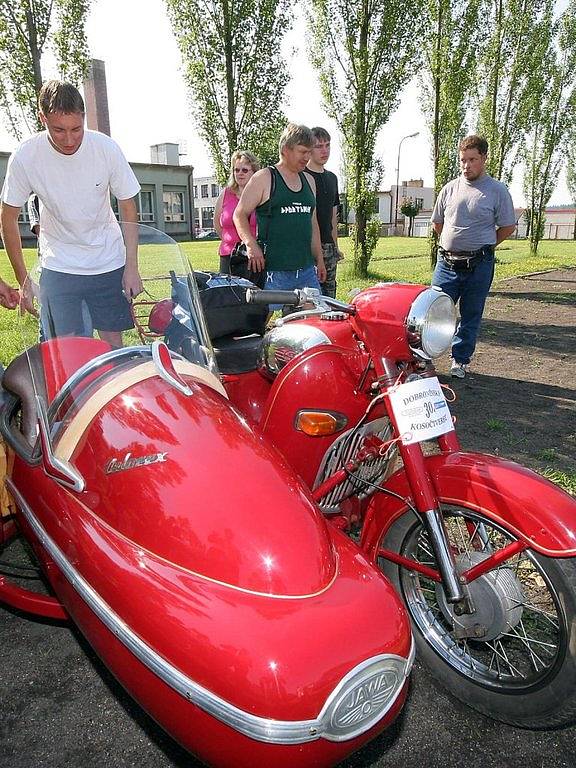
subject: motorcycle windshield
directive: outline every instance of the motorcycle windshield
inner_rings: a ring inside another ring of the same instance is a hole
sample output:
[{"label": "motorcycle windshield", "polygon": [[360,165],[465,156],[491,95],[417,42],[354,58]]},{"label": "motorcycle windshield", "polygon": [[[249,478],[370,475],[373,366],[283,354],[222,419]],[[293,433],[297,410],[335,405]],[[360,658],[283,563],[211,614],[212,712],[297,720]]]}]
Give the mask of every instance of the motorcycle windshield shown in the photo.
[{"label": "motorcycle windshield", "polygon": [[[21,431],[28,444],[35,446],[42,432],[42,418],[45,417],[46,439],[52,441],[59,428],[77,409],[97,380],[114,369],[130,369],[143,362],[156,365],[162,374],[184,386],[178,373],[183,361],[216,381],[218,371],[194,274],[180,245],[165,233],[144,225],[120,222],[116,246],[121,264],[124,259],[122,243],[137,247],[139,279],[133,276],[127,283],[123,266],[101,273],[84,272],[76,274],[53,268],[51,258],[40,259],[30,270],[24,293],[34,304],[37,314],[35,318],[28,313],[19,317],[17,331],[14,336],[16,359],[8,366],[3,383],[6,389],[15,393],[23,403]],[[129,297],[130,289],[139,295]]]}]

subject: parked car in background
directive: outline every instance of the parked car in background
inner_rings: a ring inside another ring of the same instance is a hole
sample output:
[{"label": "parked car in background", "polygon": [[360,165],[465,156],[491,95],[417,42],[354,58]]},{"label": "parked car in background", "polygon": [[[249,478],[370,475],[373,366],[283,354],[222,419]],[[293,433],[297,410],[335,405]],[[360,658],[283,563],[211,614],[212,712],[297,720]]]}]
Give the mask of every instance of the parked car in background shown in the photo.
[{"label": "parked car in background", "polygon": [[219,240],[220,238],[218,234],[215,230],[212,229],[210,230],[203,229],[198,231],[197,235],[197,239],[208,240]]}]

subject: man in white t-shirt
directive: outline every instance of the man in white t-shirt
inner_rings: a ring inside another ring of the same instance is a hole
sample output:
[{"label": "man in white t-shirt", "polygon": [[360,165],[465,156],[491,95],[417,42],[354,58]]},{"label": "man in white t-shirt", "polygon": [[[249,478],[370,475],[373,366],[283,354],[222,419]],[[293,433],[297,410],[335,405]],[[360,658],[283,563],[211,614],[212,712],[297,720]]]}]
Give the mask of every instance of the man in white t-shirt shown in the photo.
[{"label": "man in white t-shirt", "polygon": [[[22,302],[27,311],[34,311],[31,284],[23,258],[18,223],[19,211],[33,191],[40,200],[40,248],[42,271],[40,281],[40,293],[43,306],[47,306],[55,335],[82,335],[82,307],[85,302],[101,338],[114,346],[121,346],[121,332],[133,326],[128,300],[143,291],[137,263],[137,211],[134,199],[141,187],[117,144],[104,134],[84,129],[84,105],[81,95],[74,86],[58,81],[49,81],[42,87],[39,97],[40,119],[46,129],[22,143],[10,158],[1,197],[0,220],[3,241],[21,290]],[[110,204],[110,192],[118,199],[120,219],[128,224],[124,229],[126,245]]]}]

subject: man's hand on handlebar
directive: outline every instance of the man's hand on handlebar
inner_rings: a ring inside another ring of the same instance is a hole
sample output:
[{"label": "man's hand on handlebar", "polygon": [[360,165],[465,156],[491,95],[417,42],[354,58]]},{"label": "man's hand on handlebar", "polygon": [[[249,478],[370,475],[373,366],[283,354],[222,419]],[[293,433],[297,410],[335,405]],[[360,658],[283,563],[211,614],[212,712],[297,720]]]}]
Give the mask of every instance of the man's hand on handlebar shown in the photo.
[{"label": "man's hand on handlebar", "polygon": [[252,271],[259,272],[263,270],[265,265],[265,259],[262,250],[256,241],[252,244],[247,244],[247,253],[249,266]]}]

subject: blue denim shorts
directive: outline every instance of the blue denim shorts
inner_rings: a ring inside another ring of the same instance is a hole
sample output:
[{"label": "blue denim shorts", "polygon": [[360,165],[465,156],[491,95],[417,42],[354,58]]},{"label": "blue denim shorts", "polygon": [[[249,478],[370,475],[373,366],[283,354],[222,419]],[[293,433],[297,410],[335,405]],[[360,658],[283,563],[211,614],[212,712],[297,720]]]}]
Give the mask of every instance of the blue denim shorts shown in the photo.
[{"label": "blue denim shorts", "polygon": [[[320,286],[317,275],[315,266],[312,265],[303,269],[288,271],[279,270],[273,271],[267,271],[266,276],[265,289],[270,290],[291,290],[304,288],[308,287],[320,290]],[[283,305],[269,305],[270,310],[273,311],[281,309]]]},{"label": "blue denim shorts", "polygon": [[133,327],[130,305],[122,292],[122,280],[124,267],[109,272],[98,274],[81,275],[57,272],[44,268],[41,273],[40,280],[41,303],[49,312],[51,327],[48,335],[84,335],[85,325],[83,317],[83,308],[86,304],[94,328],[100,331],[123,331]]}]

